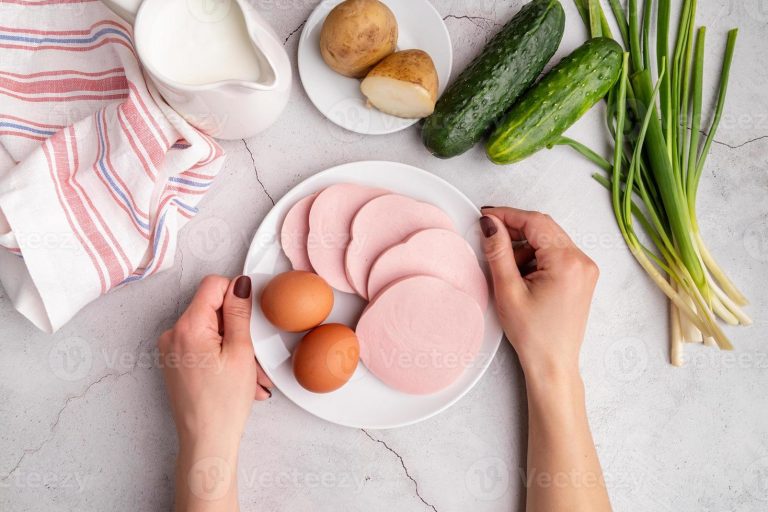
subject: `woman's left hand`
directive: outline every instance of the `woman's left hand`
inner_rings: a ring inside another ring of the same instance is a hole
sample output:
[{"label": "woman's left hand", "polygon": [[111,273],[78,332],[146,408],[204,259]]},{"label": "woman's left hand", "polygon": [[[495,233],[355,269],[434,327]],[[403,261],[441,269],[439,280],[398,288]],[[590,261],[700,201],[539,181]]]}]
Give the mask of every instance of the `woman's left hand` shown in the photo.
[{"label": "woman's left hand", "polygon": [[250,279],[244,275],[234,280],[219,276],[208,276],[202,282],[190,305],[171,330],[164,333],[158,341],[165,380],[179,437],[180,449],[177,473],[177,508],[186,509],[199,499],[226,507],[236,503],[235,475],[239,443],[254,400],[265,400],[271,396],[271,383],[255,359],[250,333],[250,319],[252,304]]}]

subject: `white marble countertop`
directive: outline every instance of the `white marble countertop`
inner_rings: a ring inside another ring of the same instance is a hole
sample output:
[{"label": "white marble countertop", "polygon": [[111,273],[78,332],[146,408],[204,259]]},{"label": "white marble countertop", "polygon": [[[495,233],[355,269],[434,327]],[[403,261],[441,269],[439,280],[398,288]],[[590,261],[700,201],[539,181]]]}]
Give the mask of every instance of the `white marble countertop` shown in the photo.
[{"label": "white marble countertop", "polygon": [[[606,192],[590,178],[591,166],[566,148],[544,151],[518,165],[502,169],[487,162],[480,147],[448,162],[435,159],[422,147],[416,127],[388,136],[362,137],[335,129],[310,103],[297,79],[285,114],[269,132],[245,141],[226,142],[227,162],[197,217],[184,230],[174,269],[112,293],[89,306],[53,337],[40,333],[16,313],[0,287],[0,511],[168,510],[172,501],[176,441],[159,370],[153,358],[156,338],[186,306],[200,278],[209,273],[238,274],[253,232],[275,200],[304,178],[333,165],[363,159],[397,160],[432,171],[463,190],[476,204],[510,205],[549,212],[602,267],[582,359],[591,424],[616,511],[760,511],[768,509],[768,134],[768,7],[761,0],[699,2],[699,23],[708,25],[707,83],[711,92],[728,27],[741,27],[724,119],[705,171],[699,197],[702,229],[713,253],[751,300],[752,328],[729,329],[737,351],[728,354],[701,347],[688,350],[688,365],[680,370],[667,364],[666,302],[629,255],[616,228]],[[278,393],[266,403],[255,405],[241,449],[240,482],[243,509],[265,511],[522,511],[526,419],[523,383],[513,352],[505,343],[488,373],[471,392],[447,412],[415,426],[391,431],[363,431],[339,427],[309,416]],[[434,2],[445,19],[453,41],[456,74],[522,3],[510,2],[445,0]],[[257,0],[295,61],[298,35],[315,2],[308,0]],[[599,106],[570,130],[570,135],[597,146],[604,137]],[[586,34],[570,0],[562,0],[568,19],[558,59],[579,44]]]}]

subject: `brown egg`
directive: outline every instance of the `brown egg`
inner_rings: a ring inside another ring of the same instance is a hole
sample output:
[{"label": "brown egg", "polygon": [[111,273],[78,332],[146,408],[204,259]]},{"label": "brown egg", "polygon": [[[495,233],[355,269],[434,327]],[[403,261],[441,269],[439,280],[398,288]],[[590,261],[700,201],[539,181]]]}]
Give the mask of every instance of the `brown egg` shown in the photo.
[{"label": "brown egg", "polygon": [[328,316],[333,308],[334,298],[332,288],[320,277],[312,272],[298,271],[290,271],[275,276],[264,288],[261,295],[261,307],[265,316],[273,325],[282,330],[290,332],[301,332],[312,328],[322,323]]},{"label": "brown egg", "polygon": [[352,376],[357,366],[359,359],[359,344],[355,333],[347,326],[333,323],[319,326],[304,336],[293,353],[293,368],[296,379],[305,389],[317,393],[325,393],[333,391],[344,385]]}]

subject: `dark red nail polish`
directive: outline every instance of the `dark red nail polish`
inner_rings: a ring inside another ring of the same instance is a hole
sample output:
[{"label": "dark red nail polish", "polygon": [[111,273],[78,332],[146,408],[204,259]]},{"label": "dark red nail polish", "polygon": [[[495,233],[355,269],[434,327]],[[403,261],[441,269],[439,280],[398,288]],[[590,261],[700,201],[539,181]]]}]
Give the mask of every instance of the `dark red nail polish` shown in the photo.
[{"label": "dark red nail polish", "polygon": [[485,237],[489,238],[497,233],[497,228],[495,224],[491,218],[486,216],[480,217],[480,223],[481,229]]},{"label": "dark red nail polish", "polygon": [[245,299],[249,297],[251,293],[251,286],[252,286],[250,278],[247,276],[240,276],[236,281],[234,287],[233,292],[236,297],[243,299]]},{"label": "dark red nail polish", "polygon": [[495,206],[482,206],[481,209],[482,210],[495,208]]},{"label": "dark red nail polish", "polygon": [[272,394],[270,390],[264,386],[262,385],[260,385],[263,390],[268,394],[268,398],[271,398],[272,396]]}]

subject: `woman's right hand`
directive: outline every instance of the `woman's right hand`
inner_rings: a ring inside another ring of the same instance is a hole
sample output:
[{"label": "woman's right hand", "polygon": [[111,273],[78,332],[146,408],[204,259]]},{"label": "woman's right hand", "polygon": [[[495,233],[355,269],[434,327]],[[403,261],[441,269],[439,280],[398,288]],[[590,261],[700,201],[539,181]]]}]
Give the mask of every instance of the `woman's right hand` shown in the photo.
[{"label": "woman's right hand", "polygon": [[[517,353],[526,376],[557,373],[578,374],[579,353],[585,330],[592,296],[599,273],[596,264],[577,247],[561,227],[548,216],[541,213],[508,208],[484,207],[480,223],[484,238],[484,250],[491,270],[497,309],[504,331]],[[524,277],[519,268],[533,263],[536,268]]]}]

